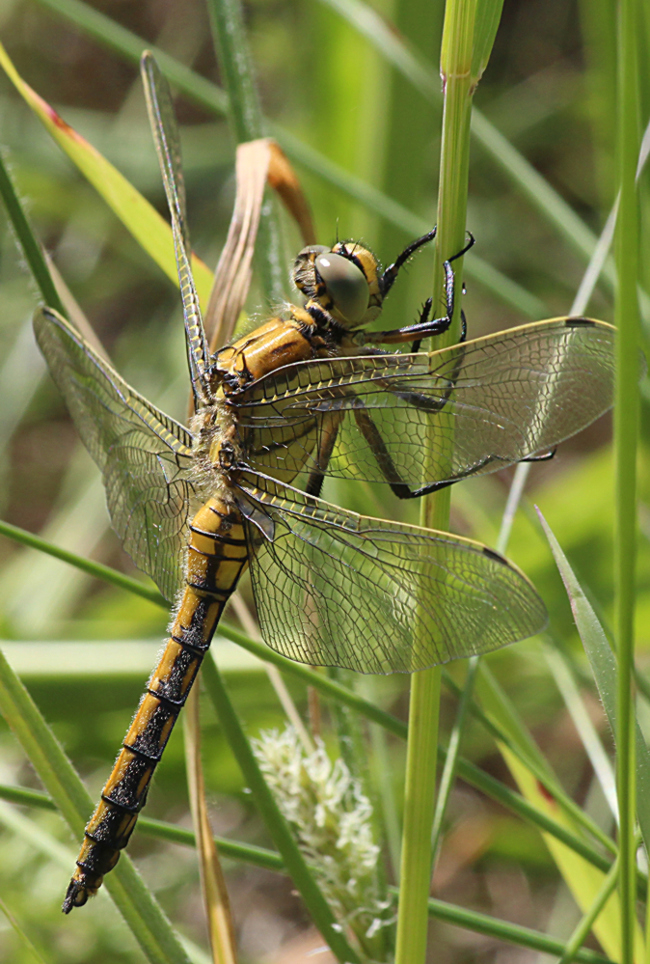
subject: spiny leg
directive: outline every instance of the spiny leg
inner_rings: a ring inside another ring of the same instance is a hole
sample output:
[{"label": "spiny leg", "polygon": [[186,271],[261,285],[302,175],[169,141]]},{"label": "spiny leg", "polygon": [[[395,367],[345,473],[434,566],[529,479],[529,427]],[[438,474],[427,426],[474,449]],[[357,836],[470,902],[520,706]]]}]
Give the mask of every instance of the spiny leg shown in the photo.
[{"label": "spiny leg", "polygon": [[345,412],[327,413],[323,418],[320,428],[316,467],[310,473],[305,488],[306,493],[315,497],[319,497],[321,492],[325,474],[334,449],[340,424],[345,416]]},{"label": "spiny leg", "polygon": [[359,428],[370,448],[380,469],[391,489],[398,498],[403,499],[413,498],[414,494],[408,485],[403,481],[387,448],[381,433],[367,410],[363,408],[354,408],[354,416]]},{"label": "spiny leg", "polygon": [[[480,473],[493,463],[501,462],[505,465],[512,464],[512,460],[496,455],[488,455],[462,474],[446,480],[439,480],[414,489],[403,480],[380,431],[367,409],[360,406],[353,409],[356,422],[374,456],[378,466],[394,494],[401,499],[417,498],[439,491],[456,482]],[[530,462],[547,461],[554,457],[556,449],[548,452],[528,457],[517,461]],[[427,398],[427,410],[432,411],[440,411],[444,406],[446,399],[435,400]],[[410,399],[404,394],[400,393],[400,397]]]},{"label": "spiny leg", "polygon": [[[422,339],[434,335],[441,334],[447,331],[452,322],[455,306],[455,276],[450,264],[464,255],[474,244],[475,240],[472,234],[468,232],[469,240],[463,249],[443,263],[443,269],[445,273],[445,297],[446,317],[440,321],[446,321],[446,325],[439,327],[428,333],[424,333],[414,340],[411,347],[413,353],[419,352]],[[465,314],[461,311],[461,329],[459,343],[465,342],[467,335],[467,328]]]},{"label": "spiny leg", "polygon": [[[367,410],[363,409],[355,409],[354,414],[359,428],[371,449],[379,467],[394,494],[399,498],[404,500],[420,497],[440,490],[454,483],[458,478],[434,482],[413,490],[401,477],[397,468],[387,448],[381,433]],[[481,471],[491,460],[490,456],[461,477]]]},{"label": "spiny leg", "polygon": [[380,280],[380,288],[384,297],[388,294],[396,279],[399,271],[413,254],[417,249],[435,239],[437,232],[437,226],[434,226],[429,232],[412,242],[405,248],[394,262],[386,268]]},{"label": "spiny leg", "polygon": [[[470,232],[468,244],[459,252],[443,263],[443,268],[445,275],[445,315],[440,318],[429,319],[432,307],[432,298],[427,299],[421,312],[419,321],[414,325],[404,327],[399,329],[368,333],[365,339],[366,343],[380,343],[395,344],[412,341],[411,351],[415,353],[419,350],[423,338],[436,336],[447,331],[451,324],[455,307],[455,279],[452,262],[463,256],[474,244],[475,240]],[[393,274],[384,294],[389,290],[399,269],[412,251],[410,245],[406,257],[401,256],[384,274],[384,278],[392,270]],[[467,334],[466,317],[461,313],[461,331],[459,342],[465,342]],[[424,243],[423,239],[419,239],[414,244]]]}]

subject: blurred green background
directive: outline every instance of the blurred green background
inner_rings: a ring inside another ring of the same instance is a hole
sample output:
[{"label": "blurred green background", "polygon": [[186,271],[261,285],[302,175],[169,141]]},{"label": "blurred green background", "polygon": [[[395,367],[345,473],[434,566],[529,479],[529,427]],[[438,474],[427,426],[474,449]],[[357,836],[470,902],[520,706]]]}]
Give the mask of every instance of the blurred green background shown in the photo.
[{"label": "blurred green background", "polygon": [[[473,139],[468,224],[478,243],[465,260],[467,291],[463,301],[471,336],[568,312],[614,199],[614,13],[606,0],[508,0],[487,73],[475,97],[484,136]],[[343,189],[296,160],[296,167],[312,205],[320,244],[339,238],[362,239],[386,263],[435,220],[441,99],[437,63],[444,4],[418,0],[375,0],[370,8],[395,24],[421,67],[419,90],[351,20],[357,5],[313,0],[252,0],[243,6],[264,110],[269,121],[336,166]],[[0,629],[9,656],[94,794],[99,792],[164,634],[166,615],[149,604],[100,584],[74,569],[0,538]],[[51,140],[4,76],[0,80],[0,142],[36,230],[120,371],[143,395],[180,420],[187,406],[187,381],[178,291],[141,250]],[[110,529],[99,474],[80,444],[33,340],[30,319],[38,298],[2,212],[0,221],[0,516],[81,554],[134,572]],[[164,198],[136,66],[91,38],[69,19],[76,8],[59,1],[0,0],[0,36],[22,77],[164,212]],[[607,744],[609,737],[586,671],[567,600],[531,507],[539,504],[606,625],[612,616],[612,531],[613,489],[609,417],[561,447],[554,461],[534,467],[507,553],[537,584],[551,613],[550,636],[575,663],[592,717]],[[577,914],[538,834],[461,783],[454,792],[448,831],[434,883],[434,895],[562,936]],[[0,897],[46,961],[94,963],[143,960],[105,895],[64,921],[58,910],[77,849],[57,815],[20,811],[23,824],[11,823],[17,810],[0,801]],[[490,664],[570,792],[609,826],[603,799],[538,638],[492,655]],[[193,247],[213,267],[225,238],[234,194],[234,146],[225,121],[181,96],[175,101],[182,134]],[[240,865],[226,865],[243,961],[290,961],[288,943],[308,934],[308,924],[286,878]],[[105,2],[95,9],[219,83],[206,11],[198,1]],[[175,923],[195,944],[206,946],[194,853],[135,834],[130,851]],[[216,832],[269,845],[209,706],[205,707],[204,756]],[[217,642],[234,700],[250,732],[283,724],[282,711],[260,663],[223,641]],[[451,504],[454,530],[494,545],[512,471],[456,486]],[[174,734],[148,800],[147,813],[189,826],[181,729]],[[640,496],[638,638],[640,667],[645,669],[650,629],[648,418],[644,400]],[[387,301],[382,328],[413,323],[429,290],[430,257],[423,253],[409,266]],[[435,961],[512,959],[512,948],[464,931],[436,924]],[[401,504],[381,489],[330,483],[324,497],[356,510],[417,522],[418,506]],[[13,737],[0,728],[0,783],[38,786]],[[490,736],[472,722],[462,752],[499,777],[507,774]],[[387,677],[363,683],[375,700],[406,718],[408,679]],[[399,810],[404,747],[390,739],[372,759],[371,774],[390,773]],[[37,961],[0,912],[0,964]],[[612,283],[602,276],[585,313],[612,321]],[[359,201],[352,177],[385,194],[401,207]],[[250,325],[264,319],[273,309],[255,287],[249,297]],[[300,243],[294,227],[283,218],[285,260],[288,266]],[[643,231],[648,232],[648,175],[641,179]],[[443,740],[455,710],[455,698],[444,697]],[[506,139],[490,146],[485,119]],[[305,689],[288,681],[297,702],[305,708]],[[324,737],[330,740],[330,714],[324,706]],[[450,671],[461,682],[465,666],[456,663]],[[650,267],[642,258],[646,291]]]}]

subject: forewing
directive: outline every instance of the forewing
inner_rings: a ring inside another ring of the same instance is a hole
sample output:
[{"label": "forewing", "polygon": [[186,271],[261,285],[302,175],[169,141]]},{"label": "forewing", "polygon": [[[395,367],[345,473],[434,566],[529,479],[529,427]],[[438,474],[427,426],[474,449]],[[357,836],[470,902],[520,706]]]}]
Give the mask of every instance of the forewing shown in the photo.
[{"label": "forewing", "polygon": [[181,582],[185,532],[189,503],[193,490],[190,474],[192,438],[189,432],[134,391],[105,361],[101,359],[69,324],[51,309],[38,310],[34,319],[36,338],[54,379],[65,400],[81,438],[102,472],[110,516],[114,528],[135,564],[151,576],[167,600],[173,598]]},{"label": "forewing", "polygon": [[182,168],[180,139],[168,83],[150,52],[144,51],[141,62],[141,71],[149,117],[170,212],[184,317],[189,366],[196,402],[205,401],[209,395],[207,388],[208,348],[204,330],[199,301],[191,269],[191,252],[187,219],[185,189]]},{"label": "forewing", "polygon": [[[281,368],[234,398],[247,459],[252,468],[265,472],[312,470],[317,467],[330,476],[378,481],[403,482],[416,487],[495,470],[546,451],[590,424],[613,405],[614,327],[586,319],[557,319],[533,324],[431,353],[356,356],[312,361]],[[337,445],[329,464],[317,466],[318,452],[324,448],[314,436],[323,433],[324,415],[335,411],[341,416]],[[425,438],[428,446],[426,465],[422,455]]]},{"label": "forewing", "polygon": [[263,488],[247,483],[238,504],[245,515],[251,552],[251,574],[263,638],[269,646],[290,659],[309,664],[342,667],[365,673],[413,672],[458,658],[484,653],[542,631],[547,621],[546,608],[529,580],[507,560],[478,543],[445,533],[360,516],[265,480]]}]

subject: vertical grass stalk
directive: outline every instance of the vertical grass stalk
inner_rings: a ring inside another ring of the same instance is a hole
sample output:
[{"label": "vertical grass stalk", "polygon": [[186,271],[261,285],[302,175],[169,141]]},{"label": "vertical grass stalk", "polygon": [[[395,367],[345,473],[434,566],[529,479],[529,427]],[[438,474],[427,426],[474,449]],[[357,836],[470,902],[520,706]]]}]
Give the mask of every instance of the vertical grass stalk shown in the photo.
[{"label": "vertical grass stalk", "polygon": [[617,143],[617,169],[620,188],[620,204],[616,233],[615,256],[618,279],[615,308],[615,318],[618,331],[615,406],[616,513],[614,559],[616,600],[616,627],[618,670],[617,705],[617,786],[620,820],[621,963],[631,964],[634,952],[635,904],[635,822],[634,637],[636,527],[636,449],[638,432],[639,316],[637,295],[639,227],[638,202],[635,176],[639,150],[639,96],[637,46],[642,24],[641,4],[636,0],[620,0],[618,8]]},{"label": "vertical grass stalk", "polygon": [[[396,964],[420,964],[426,957],[428,915],[427,911],[432,863],[431,840],[434,814],[440,681],[440,668],[414,674],[411,690],[405,790],[404,821],[397,934]],[[444,101],[438,210],[438,235],[434,263],[434,311],[439,304],[443,275],[443,261],[461,250],[464,243],[467,194],[472,83],[472,63],[476,6],[476,0],[449,0],[446,7],[442,42],[441,65],[444,87]],[[449,522],[450,493],[448,488],[423,502],[420,524],[433,529],[447,529]],[[455,262],[457,290],[461,288],[462,264]],[[458,325],[454,322],[447,338],[449,344],[458,337]],[[426,441],[425,457],[430,449]]]}]

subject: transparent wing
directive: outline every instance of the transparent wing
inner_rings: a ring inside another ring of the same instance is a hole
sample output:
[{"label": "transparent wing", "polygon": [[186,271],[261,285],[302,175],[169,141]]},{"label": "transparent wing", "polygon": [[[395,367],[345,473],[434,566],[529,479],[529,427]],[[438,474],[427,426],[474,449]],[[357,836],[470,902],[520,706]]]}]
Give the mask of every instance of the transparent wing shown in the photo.
[{"label": "transparent wing", "polygon": [[102,471],[110,517],[114,528],[135,564],[153,578],[165,598],[172,600],[181,582],[186,520],[193,489],[190,474],[192,437],[189,432],[134,391],[84,340],[63,318],[50,309],[40,309],[33,318],[36,338],[54,379],[65,400],[81,438]]},{"label": "transparent wing", "polygon": [[185,188],[182,170],[180,139],[168,83],[150,52],[146,51],[141,59],[141,70],[150,122],[157,152],[170,213],[184,317],[189,366],[196,402],[205,401],[209,398],[207,375],[209,353],[203,325],[199,301],[191,269],[191,252],[187,219]]},{"label": "transparent wing", "polygon": [[246,483],[238,503],[245,516],[251,550],[251,574],[264,642],[290,659],[313,665],[338,666],[366,673],[412,672],[458,658],[487,652],[542,631],[548,618],[542,600],[523,573],[498,554],[473,541],[448,534],[356,515],[265,479],[259,485]]},{"label": "transparent wing", "polygon": [[[582,319],[555,319],[521,327],[434,352],[414,354],[370,355],[310,361],[281,368],[233,397],[248,463],[256,471],[285,474],[284,481],[297,472],[317,468],[332,476],[377,481],[402,482],[415,487],[442,481],[454,481],[470,474],[492,471],[550,449],[594,421],[613,404],[615,328],[605,323]],[[337,441],[328,465],[323,458],[334,423],[339,423]],[[422,452],[424,439],[430,439],[425,472]]]}]

